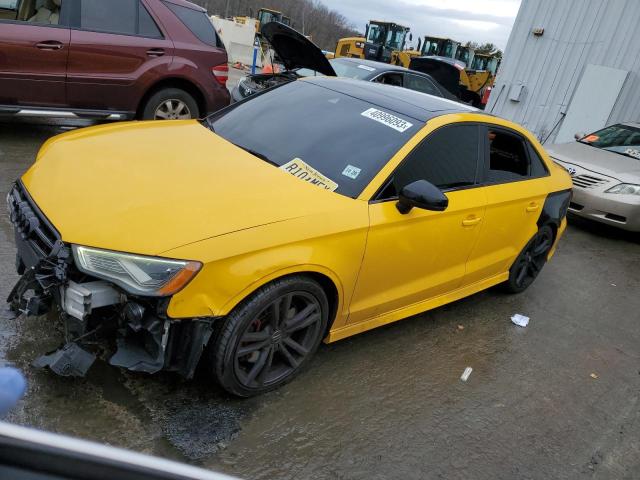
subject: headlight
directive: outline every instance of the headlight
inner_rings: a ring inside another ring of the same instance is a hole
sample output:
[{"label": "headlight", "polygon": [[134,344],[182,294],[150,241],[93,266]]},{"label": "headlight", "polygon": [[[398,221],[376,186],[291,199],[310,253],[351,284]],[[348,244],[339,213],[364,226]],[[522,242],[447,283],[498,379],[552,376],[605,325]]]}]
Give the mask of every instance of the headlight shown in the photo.
[{"label": "headlight", "polygon": [[640,195],[640,185],[630,184],[623,184],[625,183],[614,186],[604,193],[620,194],[635,195]]},{"label": "headlight", "polygon": [[179,291],[192,279],[202,266],[199,262],[175,260],[122,253],[74,245],[72,248],[77,267],[84,273],[113,282],[131,294],[146,296],[169,296]]}]

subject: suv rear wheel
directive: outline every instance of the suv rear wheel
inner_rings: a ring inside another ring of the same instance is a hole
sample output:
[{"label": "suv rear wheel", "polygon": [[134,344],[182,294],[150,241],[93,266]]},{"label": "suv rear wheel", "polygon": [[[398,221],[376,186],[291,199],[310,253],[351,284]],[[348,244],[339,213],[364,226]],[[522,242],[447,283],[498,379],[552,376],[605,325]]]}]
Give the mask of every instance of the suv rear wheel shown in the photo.
[{"label": "suv rear wheel", "polygon": [[142,117],[143,120],[180,120],[195,119],[199,118],[200,112],[196,101],[190,94],[183,90],[175,88],[164,88],[152,95],[147,101],[143,110]]}]

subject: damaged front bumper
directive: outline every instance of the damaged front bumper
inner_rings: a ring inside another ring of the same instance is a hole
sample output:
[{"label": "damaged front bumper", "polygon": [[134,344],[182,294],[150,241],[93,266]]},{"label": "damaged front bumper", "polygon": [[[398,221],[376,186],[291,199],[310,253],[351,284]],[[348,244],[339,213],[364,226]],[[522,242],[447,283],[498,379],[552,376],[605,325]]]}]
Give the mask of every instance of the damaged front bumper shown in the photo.
[{"label": "damaged front bumper", "polygon": [[65,344],[58,350],[38,358],[33,365],[37,367],[48,367],[56,373],[65,376],[84,376],[95,360],[97,350],[109,351],[115,343],[116,350],[109,358],[110,364],[138,372],[155,373],[161,370],[175,371],[187,378],[192,377],[201,356],[212,334],[214,318],[199,318],[180,320],[171,319],[165,314],[169,299],[165,297],[147,297],[130,295],[110,282],[96,279],[81,272],[76,268],[70,246],[64,243],[54,226],[47,220],[21,184],[17,183],[7,197],[10,219],[14,226],[17,251],[16,268],[21,277],[7,298],[10,310],[17,314],[42,315],[54,309],[58,312],[64,326]]}]

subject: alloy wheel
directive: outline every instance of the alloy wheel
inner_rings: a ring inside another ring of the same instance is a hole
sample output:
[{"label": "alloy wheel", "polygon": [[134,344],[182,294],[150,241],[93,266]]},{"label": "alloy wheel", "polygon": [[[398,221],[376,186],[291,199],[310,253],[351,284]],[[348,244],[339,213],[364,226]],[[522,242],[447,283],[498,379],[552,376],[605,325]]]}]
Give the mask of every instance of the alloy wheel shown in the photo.
[{"label": "alloy wheel", "polygon": [[191,119],[192,117],[191,113],[186,103],[181,100],[175,99],[169,99],[164,101],[156,108],[154,118],[157,120],[184,120]]},{"label": "alloy wheel", "polygon": [[249,325],[241,336],[234,354],[234,373],[239,382],[246,388],[263,388],[278,382],[294,373],[313,350],[322,329],[321,307],[319,301],[310,293],[298,291],[285,294],[279,297],[263,309]]},{"label": "alloy wheel", "polygon": [[553,244],[553,232],[548,228],[542,228],[519,258],[514,270],[516,287],[523,289],[530,285],[535,279],[540,272],[546,261],[549,252]]}]

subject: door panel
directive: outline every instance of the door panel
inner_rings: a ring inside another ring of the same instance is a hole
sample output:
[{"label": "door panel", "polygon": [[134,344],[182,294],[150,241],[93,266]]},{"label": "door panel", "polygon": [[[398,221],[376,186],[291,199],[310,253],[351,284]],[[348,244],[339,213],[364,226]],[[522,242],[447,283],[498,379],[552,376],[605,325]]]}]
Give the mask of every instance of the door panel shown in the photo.
[{"label": "door panel", "polygon": [[17,22],[0,24],[0,104],[8,105],[62,107],[66,106],[65,80],[70,39],[70,30],[66,28]]},{"label": "door panel", "polygon": [[464,284],[471,284],[506,272],[522,249],[538,230],[537,222],[540,217],[549,188],[547,172],[528,141],[514,131],[494,126],[488,126],[483,130],[484,154],[483,182],[492,184],[484,187],[487,197],[487,205],[484,224],[478,242],[469,259]]},{"label": "door panel", "polygon": [[541,178],[485,187],[487,202],[483,225],[478,240],[467,265],[467,273],[464,280],[464,285],[468,285],[487,278],[506,272],[522,249],[538,230],[537,223],[545,201],[548,190],[547,179]]},{"label": "door panel", "polygon": [[446,193],[450,206],[443,212],[433,212],[415,208],[405,215],[399,214],[394,200],[370,205],[370,230],[362,266],[350,308],[349,323],[355,323],[458,289],[465,274],[465,263],[474,246],[483,223],[486,198],[482,187]]},{"label": "door panel", "polygon": [[78,30],[73,30],[71,34],[71,45],[69,59],[67,92],[70,104],[75,107],[127,111],[135,108],[141,94],[141,85],[136,88],[136,82],[142,82],[141,77],[151,82],[155,69],[163,70],[168,69],[173,53],[173,43],[167,40]]}]

